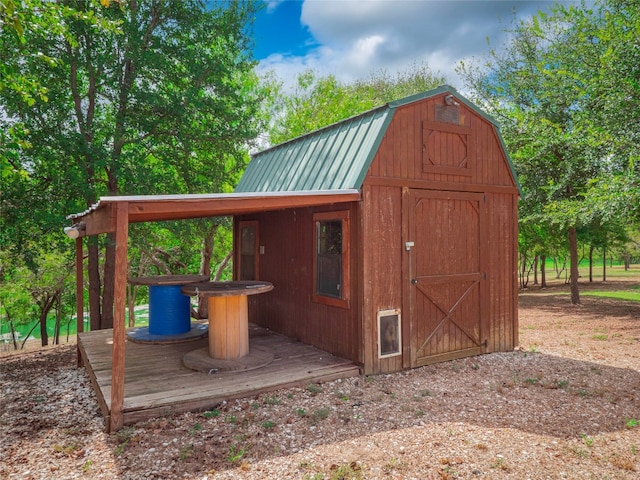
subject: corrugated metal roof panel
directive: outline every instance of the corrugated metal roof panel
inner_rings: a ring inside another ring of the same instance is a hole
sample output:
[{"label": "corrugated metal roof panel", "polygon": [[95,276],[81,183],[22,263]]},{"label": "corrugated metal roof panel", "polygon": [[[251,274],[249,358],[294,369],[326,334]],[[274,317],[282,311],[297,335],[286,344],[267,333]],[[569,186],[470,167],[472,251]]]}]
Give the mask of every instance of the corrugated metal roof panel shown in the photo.
[{"label": "corrugated metal roof panel", "polygon": [[274,147],[254,155],[235,191],[240,192],[310,191],[321,190],[359,189],[393,115],[394,110],[384,106],[310,133]]}]

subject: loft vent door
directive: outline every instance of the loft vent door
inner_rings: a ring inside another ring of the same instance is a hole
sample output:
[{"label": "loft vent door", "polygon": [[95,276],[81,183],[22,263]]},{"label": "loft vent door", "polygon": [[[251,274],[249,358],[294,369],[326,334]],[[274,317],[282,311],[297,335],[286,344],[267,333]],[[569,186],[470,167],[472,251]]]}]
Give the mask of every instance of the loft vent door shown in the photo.
[{"label": "loft vent door", "polygon": [[481,289],[485,275],[482,269],[481,246],[482,210],[484,206],[483,195],[458,192],[448,192],[412,190],[405,206],[405,218],[409,223],[407,231],[415,245],[410,252],[410,282],[409,286],[410,310],[411,362],[414,367],[482,353],[486,344],[481,330],[482,320],[482,306]]}]

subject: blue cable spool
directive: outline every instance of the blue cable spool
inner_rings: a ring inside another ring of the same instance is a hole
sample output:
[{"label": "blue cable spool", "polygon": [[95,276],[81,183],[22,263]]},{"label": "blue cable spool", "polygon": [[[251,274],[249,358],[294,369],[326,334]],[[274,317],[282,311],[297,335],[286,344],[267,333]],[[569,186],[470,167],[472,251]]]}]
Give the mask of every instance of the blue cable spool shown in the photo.
[{"label": "blue cable spool", "polygon": [[149,334],[156,335],[176,335],[185,333],[190,331],[191,327],[190,316],[190,301],[189,297],[181,293],[182,285],[149,285]]}]

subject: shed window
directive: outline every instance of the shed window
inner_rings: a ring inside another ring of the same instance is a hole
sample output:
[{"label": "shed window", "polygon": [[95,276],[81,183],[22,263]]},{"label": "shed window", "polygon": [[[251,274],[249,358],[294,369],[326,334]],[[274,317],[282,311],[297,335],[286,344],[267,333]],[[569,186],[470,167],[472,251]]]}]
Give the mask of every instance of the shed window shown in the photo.
[{"label": "shed window", "polygon": [[238,258],[239,262],[238,275],[238,280],[258,280],[258,221],[246,221],[239,223],[240,242],[240,254]]},{"label": "shed window", "polygon": [[315,234],[314,239],[314,289],[313,300],[317,302],[347,308],[349,304],[349,250],[348,246],[349,234],[349,216],[347,211],[316,213],[314,217]]}]

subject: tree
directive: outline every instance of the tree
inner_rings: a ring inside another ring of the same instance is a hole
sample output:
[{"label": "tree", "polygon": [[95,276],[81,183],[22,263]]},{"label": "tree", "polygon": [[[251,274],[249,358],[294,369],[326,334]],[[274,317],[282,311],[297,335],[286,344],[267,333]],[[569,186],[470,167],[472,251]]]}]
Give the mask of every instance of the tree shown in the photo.
[{"label": "tree", "polygon": [[[31,214],[45,231],[59,230],[66,213],[80,211],[94,204],[101,195],[215,192],[230,188],[246,162],[246,151],[261,128],[261,93],[250,54],[248,29],[258,5],[252,1],[203,2],[170,0],[50,2],[31,1],[15,3],[15,14],[24,27],[19,36],[14,29],[3,29],[0,38],[0,63],[9,81],[0,85],[0,124],[10,137],[4,158],[18,180],[26,178],[39,198],[28,205],[17,187],[11,197],[3,193],[3,209],[16,208],[22,212],[3,221],[3,225],[19,231],[21,219]],[[88,241],[89,294],[92,329],[112,327],[114,247],[112,238]],[[104,248],[104,270],[101,276],[99,265],[100,249]],[[20,250],[21,243],[14,241],[12,248]]]},{"label": "tree", "polygon": [[415,64],[404,71],[398,72],[395,76],[384,70],[372,73],[368,79],[348,84],[340,83],[333,74],[319,78],[317,72],[308,69],[297,77],[297,89],[291,94],[279,94],[279,101],[275,102],[279,112],[274,114],[275,120],[270,130],[270,140],[272,144],[277,144],[374,108],[394,100],[432,89],[446,83],[446,79],[437,73],[432,72],[426,64]]},{"label": "tree", "polygon": [[[616,176],[626,169],[620,159],[621,145],[631,146],[624,129],[616,127],[616,135],[624,137],[611,142],[613,132],[600,127],[597,118],[603,118],[600,111],[604,106],[612,116],[612,104],[603,98],[607,83],[617,74],[625,74],[633,71],[622,72],[608,60],[608,52],[619,47],[628,27],[637,33],[637,23],[624,8],[617,9],[606,3],[597,3],[595,9],[588,9],[584,6],[555,6],[550,15],[540,12],[529,21],[520,21],[514,28],[509,42],[502,50],[492,50],[483,65],[462,64],[459,70],[479,102],[503,121],[503,132],[521,181],[528,205],[543,205],[541,219],[546,223],[562,227],[566,232],[571,259],[571,302],[579,304],[578,275],[578,246],[577,229],[588,224],[585,212],[586,198],[590,190],[614,171]],[[610,15],[615,15],[617,20],[612,23]],[[628,74],[623,81],[632,81]]]},{"label": "tree", "polygon": [[63,312],[62,297],[63,293],[68,287],[69,279],[73,271],[72,264],[69,260],[49,252],[36,260],[31,268],[17,265],[9,259],[3,258],[3,269],[6,269],[0,283],[0,301],[12,332],[18,324],[29,324],[33,322],[34,318],[38,320],[34,327],[38,327],[42,346],[49,345],[49,336],[47,328],[47,318],[52,311],[56,310],[61,314],[57,316],[58,321],[54,330],[54,342],[57,343],[59,336],[60,316]]}]

